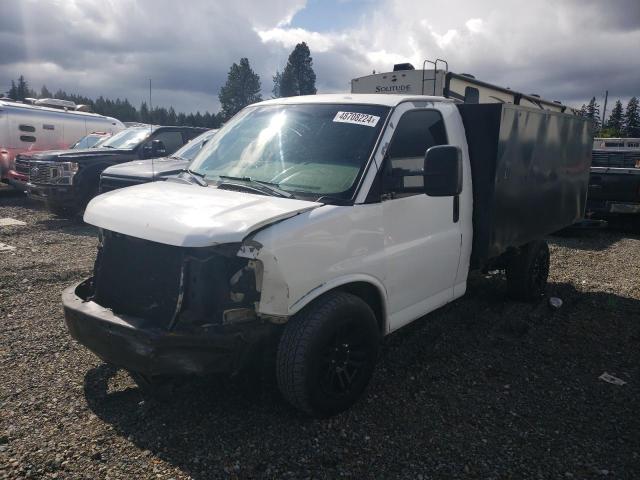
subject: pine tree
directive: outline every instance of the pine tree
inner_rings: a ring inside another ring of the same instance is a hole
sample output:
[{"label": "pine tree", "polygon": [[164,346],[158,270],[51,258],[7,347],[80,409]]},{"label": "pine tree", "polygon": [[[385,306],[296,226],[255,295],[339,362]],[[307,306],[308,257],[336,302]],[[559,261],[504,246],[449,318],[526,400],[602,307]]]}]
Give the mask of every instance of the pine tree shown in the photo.
[{"label": "pine tree", "polygon": [[586,117],[592,121],[595,132],[596,131],[600,130],[601,125],[600,112],[600,107],[596,100],[593,96],[586,108]]},{"label": "pine tree", "polygon": [[624,118],[624,135],[627,137],[631,137],[636,138],[640,137],[640,113],[638,97],[633,96],[627,104],[625,113]]},{"label": "pine tree", "polygon": [[8,97],[14,100],[17,100],[17,94],[18,96],[17,87],[14,80],[12,80],[11,83],[11,87],[9,91],[7,93],[7,97]]},{"label": "pine tree", "polygon": [[140,122],[145,123],[150,123],[151,121],[150,113],[147,104],[143,101],[141,104],[139,112],[139,118]]},{"label": "pine tree", "polygon": [[177,125],[177,115],[173,107],[171,106],[168,111],[168,115],[167,122],[168,125]]},{"label": "pine tree", "polygon": [[617,100],[613,108],[609,118],[606,125],[607,128],[610,132],[613,137],[618,137],[622,136],[622,134],[624,123],[624,116],[623,107],[621,101]]},{"label": "pine tree", "polygon": [[272,77],[273,81],[272,96],[272,98],[277,98],[281,97],[280,92],[280,87],[282,79],[282,74],[278,71],[276,71],[276,74]]},{"label": "pine tree", "polygon": [[40,98],[50,98],[52,97],[52,93],[47,89],[46,85],[43,85],[40,92],[39,97]]},{"label": "pine tree", "polygon": [[23,75],[20,75],[17,86],[16,93],[16,100],[20,100],[23,101],[28,97],[30,92],[28,84],[25,79]]},{"label": "pine tree", "polygon": [[241,58],[239,65],[234,62],[229,71],[226,83],[220,90],[219,96],[223,117],[226,121],[247,105],[263,100],[260,94],[261,88],[260,77],[251,68],[247,58]]},{"label": "pine tree", "polygon": [[313,67],[313,62],[309,48],[305,42],[296,45],[289,57],[284,70],[279,80],[279,96],[291,96],[315,94],[317,90],[315,86],[316,76]]}]

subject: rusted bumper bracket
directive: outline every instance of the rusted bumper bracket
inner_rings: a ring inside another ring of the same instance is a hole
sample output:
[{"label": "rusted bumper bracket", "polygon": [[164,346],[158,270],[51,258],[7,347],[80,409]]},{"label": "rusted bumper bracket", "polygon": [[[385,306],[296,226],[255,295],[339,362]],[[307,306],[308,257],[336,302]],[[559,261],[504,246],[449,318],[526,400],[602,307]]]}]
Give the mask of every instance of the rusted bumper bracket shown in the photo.
[{"label": "rusted bumper bracket", "polygon": [[254,349],[273,334],[276,327],[267,323],[252,322],[239,325],[201,328],[187,332],[173,331],[148,326],[144,319],[116,314],[92,301],[86,301],[90,280],[67,288],[62,295],[66,323],[70,335],[106,362],[131,371],[152,375],[202,374],[216,372],[236,372],[243,366]]}]

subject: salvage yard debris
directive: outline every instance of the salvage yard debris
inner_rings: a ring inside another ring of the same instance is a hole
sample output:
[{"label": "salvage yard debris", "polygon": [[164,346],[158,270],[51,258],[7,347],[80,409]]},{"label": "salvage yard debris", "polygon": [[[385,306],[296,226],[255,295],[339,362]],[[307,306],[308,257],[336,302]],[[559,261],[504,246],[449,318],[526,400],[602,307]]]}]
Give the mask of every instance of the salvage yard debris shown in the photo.
[{"label": "salvage yard debris", "polygon": [[557,297],[550,297],[548,302],[550,307],[554,309],[558,309],[562,307],[563,303],[562,299],[561,299]]},{"label": "salvage yard debris", "polygon": [[599,379],[612,384],[615,385],[621,386],[626,384],[627,382],[617,377],[606,372],[605,372],[597,378],[599,378]]},{"label": "salvage yard debris", "polygon": [[0,218],[0,227],[9,226],[21,226],[26,225],[26,223],[22,221],[11,218]]},{"label": "salvage yard debris", "polygon": [[16,247],[0,242],[0,252],[4,252],[17,250],[16,249]]}]

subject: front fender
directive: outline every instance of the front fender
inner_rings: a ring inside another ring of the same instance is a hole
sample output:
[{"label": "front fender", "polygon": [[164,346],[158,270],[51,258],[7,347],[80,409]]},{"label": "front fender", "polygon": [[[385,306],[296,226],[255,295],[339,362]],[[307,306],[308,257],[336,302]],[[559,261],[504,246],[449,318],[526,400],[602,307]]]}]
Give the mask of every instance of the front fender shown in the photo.
[{"label": "front fender", "polygon": [[354,283],[365,283],[374,286],[378,292],[382,302],[383,315],[386,319],[387,307],[387,293],[383,283],[378,279],[370,275],[364,274],[351,274],[333,279],[314,288],[293,302],[289,308],[289,315],[293,315],[299,311],[311,302],[325,293],[332,290]]},{"label": "front fender", "polygon": [[374,276],[362,273],[352,273],[340,276],[315,286],[296,298],[291,298],[291,289],[287,280],[279,267],[277,258],[272,254],[262,249],[262,245],[257,242],[247,242],[241,246],[238,256],[258,261],[259,266],[256,279],[260,289],[261,298],[256,312],[261,315],[279,317],[289,317],[294,315],[315,299],[329,291],[352,283],[364,283],[374,286],[378,292],[382,302],[383,318],[387,318],[387,294],[386,289],[382,281]]}]

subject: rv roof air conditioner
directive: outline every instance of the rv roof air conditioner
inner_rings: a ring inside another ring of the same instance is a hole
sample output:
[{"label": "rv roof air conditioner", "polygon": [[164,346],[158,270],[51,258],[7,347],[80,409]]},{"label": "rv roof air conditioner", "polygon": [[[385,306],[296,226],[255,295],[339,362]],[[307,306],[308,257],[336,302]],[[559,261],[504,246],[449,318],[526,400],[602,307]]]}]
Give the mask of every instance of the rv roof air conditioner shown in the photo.
[{"label": "rv roof air conditioner", "polygon": [[410,63],[402,63],[398,64],[395,64],[393,68],[393,72],[398,71],[415,70],[415,67]]}]

